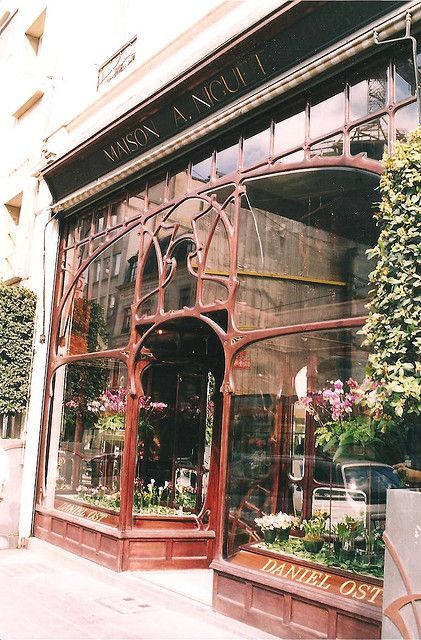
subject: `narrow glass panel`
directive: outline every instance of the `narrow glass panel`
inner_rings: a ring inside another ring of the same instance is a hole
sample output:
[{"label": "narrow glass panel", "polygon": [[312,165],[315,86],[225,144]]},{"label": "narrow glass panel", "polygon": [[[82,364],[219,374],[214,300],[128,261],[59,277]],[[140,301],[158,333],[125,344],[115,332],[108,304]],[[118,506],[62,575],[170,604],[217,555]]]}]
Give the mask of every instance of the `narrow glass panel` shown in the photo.
[{"label": "narrow glass panel", "polygon": [[73,363],[59,369],[55,376],[51,436],[49,446],[50,455],[49,476],[47,480],[47,501],[60,510],[108,524],[118,524],[108,515],[120,511],[120,474],[124,441],[127,375],[126,366],[117,360],[93,360]]},{"label": "narrow glass panel", "polygon": [[276,156],[290,149],[303,144],[305,135],[305,112],[304,110],[275,124],[275,134],[274,155]]},{"label": "narrow glass panel", "polygon": [[128,205],[126,210],[128,219],[134,218],[144,212],[145,206],[146,189],[137,195],[129,197]]},{"label": "narrow glass panel", "polygon": [[110,225],[113,227],[121,224],[124,220],[125,211],[126,207],[126,200],[121,202],[115,203],[111,205],[110,220]]},{"label": "narrow glass panel", "polygon": [[103,232],[105,229],[107,218],[107,210],[108,209],[104,208],[94,213],[94,233],[97,234]]},{"label": "narrow glass panel", "polygon": [[235,310],[237,326],[245,330],[363,314],[368,292],[368,274],[371,268],[364,252],[376,242],[377,233],[371,210],[373,201],[378,197],[375,190],[378,184],[378,178],[368,173],[346,169],[315,169],[288,172],[246,182],[247,196],[241,199],[238,250],[238,277],[240,281]]},{"label": "narrow glass panel", "polygon": [[281,163],[286,164],[290,164],[304,161],[305,159],[305,155],[304,150],[300,150],[292,153],[282,157],[278,162]]},{"label": "narrow glass panel", "polygon": [[310,157],[319,156],[327,157],[332,156],[339,156],[343,154],[343,137],[340,133],[340,135],[334,136],[315,144],[311,146],[310,153]]},{"label": "narrow glass panel", "polygon": [[387,115],[370,121],[357,127],[350,132],[350,145],[351,155],[356,155],[360,153],[367,153],[368,157],[378,160],[382,159],[384,153],[387,149],[389,135],[388,134],[388,127],[389,119]]},{"label": "narrow glass panel", "polygon": [[212,160],[212,156],[211,156],[203,160],[192,165],[191,174],[193,185],[193,189],[198,188],[203,184],[205,184],[210,181],[211,177]]},{"label": "narrow glass panel", "polygon": [[216,176],[219,177],[232,173],[237,170],[238,166],[238,152],[239,148],[238,143],[232,146],[217,152],[216,169]]},{"label": "narrow glass panel", "polygon": [[312,105],[310,111],[310,137],[313,139],[331,131],[342,127],[345,120],[345,108],[344,91]]},{"label": "narrow glass panel", "polygon": [[[159,275],[158,268],[158,260],[154,246],[152,245],[151,247],[143,269],[141,280],[141,288],[140,297],[143,298],[153,291],[157,289],[158,285],[158,279]],[[158,299],[157,294],[146,298],[139,308],[139,315],[154,315],[157,310],[157,303]]]},{"label": "narrow glass panel", "polygon": [[187,181],[187,174],[186,169],[183,170],[169,176],[168,193],[168,199],[170,200],[178,198],[182,196],[186,193]]},{"label": "narrow glass panel", "polygon": [[165,184],[165,179],[161,179],[156,181],[155,180],[148,184],[148,209],[151,210],[158,206],[162,203],[164,198]]},{"label": "narrow glass panel", "polygon": [[350,84],[349,105],[350,103],[350,116],[353,120],[381,110],[386,107],[388,98],[388,91],[387,72],[386,63],[380,67],[376,67],[368,71],[358,75]]},{"label": "narrow glass panel", "polygon": [[91,228],[92,214],[83,217],[78,224],[79,234],[78,240],[80,241],[90,236]]},{"label": "narrow glass panel", "polygon": [[244,138],[243,143],[243,167],[248,167],[266,160],[269,154],[270,134],[270,129],[268,126],[266,129],[250,137]]},{"label": "narrow glass panel", "polygon": [[412,53],[409,43],[396,58],[395,63],[395,101],[398,102],[415,95],[416,88],[415,73],[413,62]]},{"label": "narrow glass panel", "polygon": [[404,140],[408,133],[413,131],[417,128],[418,124],[418,119],[417,104],[413,103],[398,110],[395,115],[396,135],[396,140]]}]

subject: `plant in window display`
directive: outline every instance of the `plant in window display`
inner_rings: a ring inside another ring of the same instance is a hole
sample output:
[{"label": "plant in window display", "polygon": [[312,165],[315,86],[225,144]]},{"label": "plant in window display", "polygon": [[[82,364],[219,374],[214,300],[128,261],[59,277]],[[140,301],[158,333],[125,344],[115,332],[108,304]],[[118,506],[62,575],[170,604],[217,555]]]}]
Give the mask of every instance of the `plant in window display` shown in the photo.
[{"label": "plant in window display", "polygon": [[305,550],[315,554],[320,552],[324,544],[325,539],[327,523],[330,515],[326,512],[317,510],[313,513],[312,517],[307,520],[303,520],[300,527],[304,532],[304,536],[302,540]]},{"label": "plant in window display", "polygon": [[125,388],[120,387],[115,389],[108,389],[95,399],[88,403],[87,410],[99,417],[94,427],[100,430],[116,434],[118,432],[124,432],[126,401],[127,392]]},{"label": "plant in window display", "polygon": [[298,525],[298,519],[283,512],[276,514],[263,515],[263,517],[255,518],[255,522],[262,532],[265,542],[271,544],[276,541],[281,542],[288,539],[292,527]]},{"label": "plant in window display", "polygon": [[344,516],[344,518],[335,525],[331,526],[331,532],[334,537],[333,543],[335,554],[339,559],[341,561],[349,561],[354,559],[355,555],[355,543],[358,537],[362,535],[365,530],[364,522],[361,520],[357,520],[350,516]]},{"label": "plant in window display", "polygon": [[316,394],[301,399],[308,413],[312,415],[317,425],[315,430],[316,444],[326,452],[335,449],[334,460],[340,458],[349,453],[351,446],[353,455],[358,455],[360,446],[362,455],[367,456],[365,448],[369,445],[382,444],[382,434],[379,424],[380,415],[376,406],[377,384],[366,377],[361,385],[350,377],[345,384],[340,379],[331,382],[331,386],[324,389]]}]

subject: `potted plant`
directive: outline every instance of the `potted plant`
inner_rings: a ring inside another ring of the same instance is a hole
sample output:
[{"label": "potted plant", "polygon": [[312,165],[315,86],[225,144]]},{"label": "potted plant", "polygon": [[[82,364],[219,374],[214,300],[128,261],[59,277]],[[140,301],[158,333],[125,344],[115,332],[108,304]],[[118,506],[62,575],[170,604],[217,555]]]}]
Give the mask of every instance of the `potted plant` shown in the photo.
[{"label": "potted plant", "polygon": [[344,516],[344,518],[334,526],[331,530],[334,536],[334,552],[341,562],[348,562],[353,560],[355,556],[355,541],[365,530],[364,524],[362,520],[357,520],[350,516]]},{"label": "potted plant", "polygon": [[367,456],[367,448],[370,447],[370,457],[375,457],[375,445],[381,445],[383,441],[378,414],[374,409],[377,402],[377,383],[366,377],[361,384],[350,377],[345,383],[339,379],[316,394],[301,399],[308,413],[312,415],[317,425],[315,431],[315,444],[320,447],[326,452],[334,451],[333,460],[352,454],[352,457]]},{"label": "potted plant", "polygon": [[260,529],[263,535],[264,542],[267,544],[274,544],[276,537],[276,530],[275,525],[277,516],[274,514],[269,514],[255,519],[255,523]]},{"label": "potted plant", "polygon": [[280,512],[276,515],[274,524],[276,533],[276,541],[281,542],[287,541],[291,532],[291,528],[297,524],[297,518],[282,512]]},{"label": "potted plant", "polygon": [[324,537],[326,533],[326,524],[329,514],[321,511],[316,511],[310,519],[302,521],[300,527],[304,532],[304,536],[302,540],[305,550],[310,553],[315,554],[320,552],[323,546],[325,538]]},{"label": "potted plant", "polygon": [[90,401],[87,406],[88,411],[98,416],[95,426],[100,432],[104,433],[104,438],[109,442],[114,443],[123,441],[124,437],[126,401],[126,390],[121,387],[114,389],[108,389],[95,399]]}]

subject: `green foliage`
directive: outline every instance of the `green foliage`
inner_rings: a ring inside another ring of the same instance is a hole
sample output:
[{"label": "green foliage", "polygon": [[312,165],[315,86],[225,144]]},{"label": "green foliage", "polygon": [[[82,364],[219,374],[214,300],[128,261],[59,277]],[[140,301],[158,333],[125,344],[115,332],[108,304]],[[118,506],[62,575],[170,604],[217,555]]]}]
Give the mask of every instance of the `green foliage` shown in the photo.
[{"label": "green foliage", "polygon": [[21,287],[9,287],[0,285],[0,414],[12,414],[21,413],[25,410],[27,402],[32,356],[32,348],[36,298],[34,292]]},{"label": "green foliage", "polygon": [[421,126],[405,142],[397,143],[394,155],[385,158],[385,170],[380,183],[382,198],[376,217],[380,228],[380,236],[376,247],[368,252],[369,258],[377,258],[377,265],[370,275],[374,296],[369,306],[369,315],[362,332],[366,337],[364,344],[369,347],[368,375],[379,385],[377,392],[377,406],[383,430],[394,424],[416,424],[421,410],[420,394],[421,390],[421,364],[419,357],[421,350],[421,277],[419,266],[421,262]]}]

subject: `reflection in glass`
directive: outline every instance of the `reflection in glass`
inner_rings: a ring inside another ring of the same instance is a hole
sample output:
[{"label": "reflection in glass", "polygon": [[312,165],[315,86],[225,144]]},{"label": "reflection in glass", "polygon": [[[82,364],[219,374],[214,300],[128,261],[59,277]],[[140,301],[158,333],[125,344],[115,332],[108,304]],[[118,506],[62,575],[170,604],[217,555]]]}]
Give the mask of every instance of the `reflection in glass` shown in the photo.
[{"label": "reflection in glass", "polygon": [[345,117],[345,107],[344,92],[342,92],[332,96],[318,103],[311,105],[310,114],[310,137],[313,139],[318,137],[332,130],[342,127]]},{"label": "reflection in glass", "polygon": [[416,103],[412,103],[398,110],[395,115],[396,137],[397,140],[404,140],[408,134],[416,129],[418,125],[418,116],[417,105]]},{"label": "reflection in glass", "polygon": [[382,159],[384,152],[386,152],[389,138],[388,131],[389,118],[385,116],[372,120],[357,127],[350,132],[350,150],[352,155],[356,155],[360,153],[366,153],[368,157],[378,160]]},{"label": "reflection in glass", "polygon": [[375,244],[377,233],[371,211],[378,180],[376,176],[360,171],[336,169],[320,169],[305,171],[295,171],[251,180],[246,182],[247,196],[241,199],[238,251],[238,274],[240,285],[236,302],[235,315],[237,326],[246,330],[364,314],[364,305],[367,301],[369,264],[365,254],[366,249]]},{"label": "reflection in glass", "polygon": [[304,150],[301,150],[294,152],[285,156],[281,157],[279,161],[282,164],[291,164],[299,162],[303,162],[305,159],[305,155]]},{"label": "reflection in glass", "polygon": [[339,156],[343,154],[343,138],[342,134],[338,134],[322,141],[311,146],[310,153],[310,157],[319,156],[327,157],[330,156]]},{"label": "reflection in glass", "polygon": [[189,264],[196,250],[195,244],[189,240],[183,240],[175,245],[168,258],[172,262],[168,264],[168,275],[171,274],[171,279],[165,290],[165,296],[164,307],[165,311],[194,306],[196,298],[196,288],[197,278],[189,271]]},{"label": "reflection in glass", "polygon": [[[208,484],[211,461],[210,453],[213,429],[215,381],[211,373],[195,365],[152,365],[146,372],[142,380],[142,384],[152,401],[166,404],[163,412],[153,420],[148,431],[141,431],[136,466],[136,477],[134,503],[134,514],[182,515],[184,513],[197,513],[205,500]],[[158,341],[155,335],[147,345],[155,353],[170,353],[174,337],[163,329]],[[181,348],[185,354],[192,344],[201,352],[200,339],[196,338],[190,345],[187,341]]]},{"label": "reflection in glass", "polygon": [[[265,339],[245,348],[235,357],[232,379],[233,389],[229,433],[227,502],[225,540],[225,553],[232,556],[241,545],[253,543],[263,537],[254,520],[260,516],[282,512],[307,519],[319,509],[327,513],[327,526],[335,525],[347,516],[359,521],[361,545],[364,531],[372,531],[385,523],[387,489],[402,486],[398,476],[391,466],[401,455],[387,439],[356,446],[352,442],[340,452],[337,446],[312,448],[312,435],[317,424],[305,410],[305,404],[298,401],[297,394],[305,392],[316,401],[322,389],[331,387],[331,379],[345,381],[351,378],[360,382],[364,379],[367,353],[360,347],[362,340],[357,329],[331,329]],[[300,554],[300,538],[295,538],[294,546],[287,552]],[[282,552],[282,545],[266,551]],[[330,552],[326,545],[326,558]]]},{"label": "reflection in glass", "polygon": [[129,274],[133,268],[133,262],[138,253],[139,243],[138,229],[136,228],[111,244],[92,261],[79,277],[62,313],[59,335],[60,352],[73,355],[119,347],[126,343],[127,337],[121,334],[124,311],[133,301],[135,281],[129,278]]},{"label": "reflection in glass", "polygon": [[263,161],[269,156],[270,133],[270,129],[268,126],[266,129],[250,137],[244,138],[243,143],[243,167],[248,167]]},{"label": "reflection in glass", "polygon": [[305,112],[304,110],[275,124],[275,132],[274,155],[276,156],[286,151],[291,148],[302,145],[304,142],[305,130]]},{"label": "reflection in glass", "polygon": [[415,95],[416,88],[415,73],[411,48],[408,43],[405,51],[404,51],[395,59],[395,98],[396,102],[406,99]]},{"label": "reflection in glass", "polygon": [[145,207],[146,189],[138,194],[130,197],[128,201],[127,210],[127,216],[129,219],[134,218],[139,215],[144,211]]},{"label": "reflection in glass", "polygon": [[216,176],[221,177],[227,174],[229,174],[237,170],[238,164],[238,144],[234,145],[224,149],[217,152],[216,161]]},{"label": "reflection in glass", "polygon": [[165,185],[165,178],[160,180],[155,180],[148,184],[148,208],[151,209],[162,204],[164,199]]},{"label": "reflection in glass", "polygon": [[[212,156],[192,165],[191,173],[191,177],[194,185],[198,187],[210,181],[211,176],[212,162]],[[195,185],[196,181],[200,184]]]},{"label": "reflection in glass", "polygon": [[[72,503],[84,504],[92,509],[98,509],[104,513],[103,519],[99,514],[97,521],[105,519],[107,511],[118,512],[120,507],[120,474],[124,441],[127,375],[125,365],[118,361],[101,359],[73,363],[60,368],[55,375],[51,437],[49,446],[50,458],[47,499],[51,505],[67,511]],[[90,511],[81,509],[78,515],[82,516]]]},{"label": "reflection in glass", "polygon": [[353,120],[384,109],[387,104],[388,93],[387,70],[385,64],[381,67],[372,69],[359,76],[355,81],[350,84],[349,94],[350,116]]},{"label": "reflection in glass", "polygon": [[187,185],[187,174],[185,168],[184,170],[176,173],[169,176],[168,185],[168,199],[170,200],[178,198],[185,194]]}]

